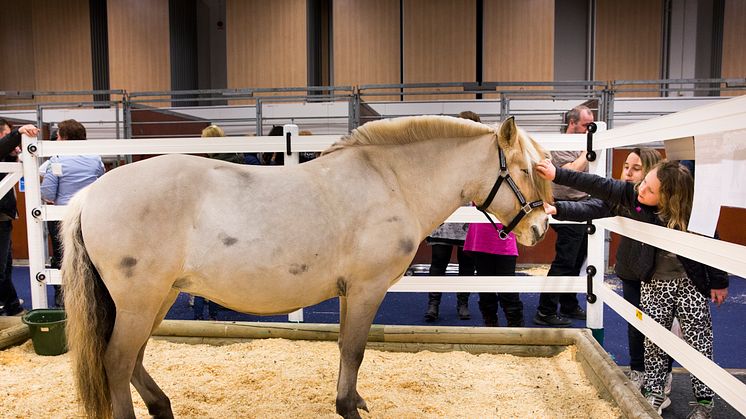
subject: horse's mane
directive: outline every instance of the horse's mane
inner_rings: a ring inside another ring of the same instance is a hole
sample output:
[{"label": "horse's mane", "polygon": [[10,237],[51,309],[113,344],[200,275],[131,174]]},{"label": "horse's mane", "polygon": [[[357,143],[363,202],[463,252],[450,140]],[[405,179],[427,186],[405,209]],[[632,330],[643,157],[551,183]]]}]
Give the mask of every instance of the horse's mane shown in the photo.
[{"label": "horse's mane", "polygon": [[[391,119],[387,119],[369,122],[359,127],[324,151],[322,156],[344,148],[365,145],[388,145],[413,143],[438,138],[465,138],[474,137],[491,133],[497,135],[499,127],[476,122],[466,119],[447,116],[416,116]],[[524,132],[519,138],[518,146],[525,160],[529,162],[541,160],[549,156],[540,145]],[[541,179],[530,169],[529,176],[540,197],[546,202],[552,202],[552,196],[551,183]]]},{"label": "horse's mane", "polygon": [[[539,161],[550,156],[549,154],[531,137],[524,133],[526,142],[519,142],[525,161],[531,162],[537,160]],[[551,183],[539,177],[532,168],[529,171],[529,176],[538,194],[543,201],[549,203],[554,202]],[[533,147],[528,147],[529,143]]]},{"label": "horse's mane", "polygon": [[435,138],[458,138],[473,137],[492,133],[496,133],[495,128],[484,124],[465,119],[446,116],[416,116],[404,118],[388,119],[369,122],[353,130],[351,134],[344,137],[321,154],[328,154],[346,147],[365,145],[388,145],[412,143],[429,140]]}]

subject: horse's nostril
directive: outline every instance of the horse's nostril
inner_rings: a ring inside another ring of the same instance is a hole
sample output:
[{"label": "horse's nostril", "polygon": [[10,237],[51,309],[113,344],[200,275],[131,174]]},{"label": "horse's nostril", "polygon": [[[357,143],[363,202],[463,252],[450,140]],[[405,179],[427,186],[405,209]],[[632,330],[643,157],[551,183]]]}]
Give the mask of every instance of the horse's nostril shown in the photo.
[{"label": "horse's nostril", "polygon": [[536,241],[540,240],[542,236],[541,232],[537,226],[535,225],[534,224],[531,228],[532,232],[534,236],[535,241]]}]

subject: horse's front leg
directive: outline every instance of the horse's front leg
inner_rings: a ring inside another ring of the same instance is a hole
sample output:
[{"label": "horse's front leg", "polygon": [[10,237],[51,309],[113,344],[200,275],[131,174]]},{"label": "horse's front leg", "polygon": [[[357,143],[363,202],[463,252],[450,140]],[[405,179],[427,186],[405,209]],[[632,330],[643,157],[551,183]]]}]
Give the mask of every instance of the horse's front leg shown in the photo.
[{"label": "horse's front leg", "polygon": [[337,413],[345,418],[360,418],[358,408],[368,411],[365,401],[358,393],[356,388],[358,372],[363,359],[368,335],[372,322],[378,308],[386,293],[386,287],[359,289],[347,286],[347,296],[340,296],[340,333],[338,342],[340,350],[340,365],[337,390],[336,409]]}]

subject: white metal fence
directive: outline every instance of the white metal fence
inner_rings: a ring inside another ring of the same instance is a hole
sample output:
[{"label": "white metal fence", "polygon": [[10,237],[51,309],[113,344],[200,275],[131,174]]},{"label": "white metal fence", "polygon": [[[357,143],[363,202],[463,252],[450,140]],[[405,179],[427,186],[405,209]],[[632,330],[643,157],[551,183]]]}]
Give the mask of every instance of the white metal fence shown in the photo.
[{"label": "white metal fence", "polygon": [[[598,268],[592,280],[596,301],[588,304],[588,327],[600,330],[603,326],[603,304],[607,304],[711,388],[741,413],[746,413],[746,386],[616,294],[603,283],[604,237],[607,229],[746,278],[746,247],[617,217],[596,221],[597,231],[589,236],[588,251],[588,264]],[[26,201],[29,242],[29,258],[33,308],[47,307],[46,285],[60,283],[59,271],[45,268],[44,220],[59,220],[65,209],[42,204],[40,197],[38,169],[41,158],[58,155],[95,154],[110,155],[227,152],[265,152],[285,150],[285,137],[252,137],[214,138],[208,142],[198,138],[130,140],[100,140],[93,142],[49,142],[23,137],[23,171],[26,181]],[[591,166],[591,171],[605,176],[605,149],[628,146],[721,132],[746,129],[746,95],[605,131],[601,130],[594,135],[594,147],[598,159]],[[476,292],[583,292],[587,290],[586,277],[458,277],[408,277],[403,278],[389,290],[395,292],[461,291]],[[548,150],[577,150],[585,148],[585,135],[538,134],[534,137]],[[322,150],[340,137],[336,136],[315,136],[297,137],[297,126],[293,130],[293,152]],[[448,222],[484,222],[472,208],[461,208],[449,218]],[[19,166],[3,167],[7,170],[17,179]],[[297,164],[297,152],[286,158],[286,164]],[[297,313],[291,320],[302,321],[302,313]],[[0,183],[0,192],[8,185],[9,181]],[[746,160],[738,162],[746,165]]]}]

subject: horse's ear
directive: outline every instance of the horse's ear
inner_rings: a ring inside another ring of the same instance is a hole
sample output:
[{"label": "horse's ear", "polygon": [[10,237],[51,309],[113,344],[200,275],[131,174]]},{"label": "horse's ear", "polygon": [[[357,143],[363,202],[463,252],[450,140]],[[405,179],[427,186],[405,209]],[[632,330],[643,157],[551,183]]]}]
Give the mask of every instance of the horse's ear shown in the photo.
[{"label": "horse's ear", "polygon": [[507,146],[513,146],[517,138],[518,132],[514,117],[510,116],[501,124],[498,133],[498,141]]}]

